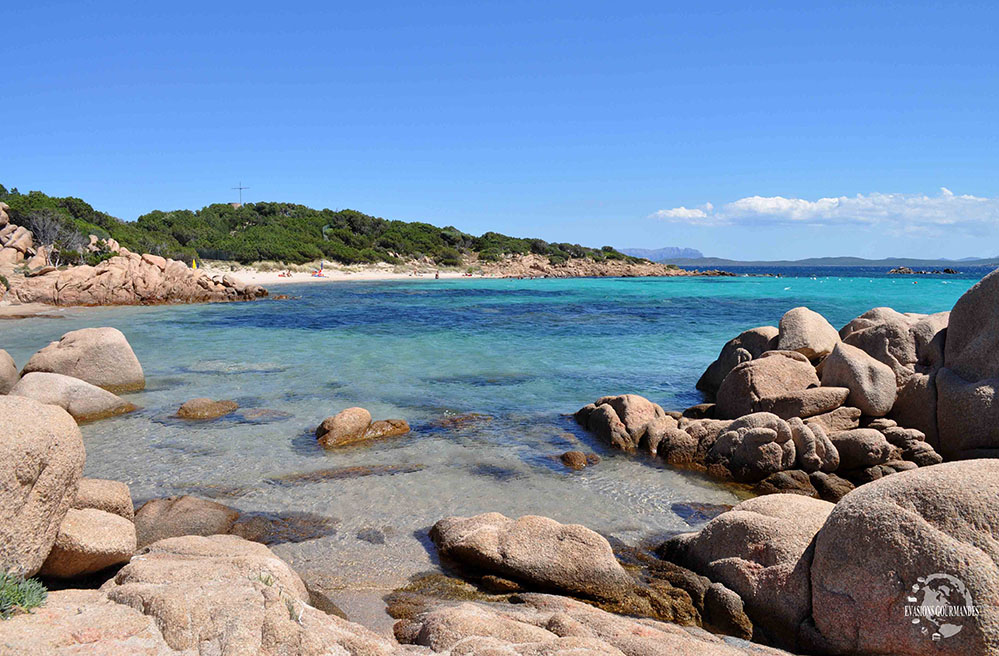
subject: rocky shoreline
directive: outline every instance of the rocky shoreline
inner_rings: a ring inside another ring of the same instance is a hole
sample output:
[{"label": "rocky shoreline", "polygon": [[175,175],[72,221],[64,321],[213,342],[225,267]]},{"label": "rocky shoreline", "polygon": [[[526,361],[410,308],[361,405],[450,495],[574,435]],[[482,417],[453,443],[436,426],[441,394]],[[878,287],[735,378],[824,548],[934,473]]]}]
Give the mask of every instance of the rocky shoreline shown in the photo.
[{"label": "rocky shoreline", "polygon": [[[776,327],[752,328],[727,343],[697,385],[712,401],[673,412],[635,394],[604,397],[576,412],[577,421],[614,448],[663,458],[668,465],[697,470],[759,495],[721,513],[695,531],[670,538],[650,549],[616,544],[583,526],[530,515],[516,518],[494,513],[440,519],[424,534],[445,572],[420,577],[384,598],[395,624],[392,638],[352,622],[266,545],[314,539],[330,530],[324,518],[303,513],[244,513],[213,501],[190,496],[152,499],[135,508],[127,484],[82,477],[86,453],[78,424],[135,410],[121,395],[145,387],[144,371],[123,333],[110,327],[73,331],[35,353],[20,371],[3,350],[0,361],[0,560],[11,577],[40,577],[53,588],[44,604],[32,609],[14,607],[0,626],[0,653],[189,654],[627,654],[710,654],[737,656],[772,654],[999,654],[999,527],[994,520],[999,488],[999,448],[999,271],[970,288],[950,312],[923,317],[877,307],[838,330],[806,307],[790,310]],[[411,429],[403,419],[374,419],[366,409],[350,408],[317,424],[316,443],[333,451],[373,440],[402,439]],[[930,593],[928,580],[939,573],[957,581],[976,612],[955,618],[932,615],[919,624],[906,611],[909,596]],[[178,407],[179,420],[209,422],[238,410],[233,401],[199,398]],[[581,451],[562,454],[567,467],[601,466]]]},{"label": "rocky shoreline", "polygon": [[229,275],[208,276],[183,262],[149,254],[132,253],[112,240],[102,240],[91,234],[87,252],[94,254],[104,254],[105,259],[92,266],[86,264],[60,268],[52,265],[50,257],[51,246],[35,243],[34,235],[27,228],[10,223],[5,203],[0,202],[0,302],[18,305],[41,304],[52,306],[145,305],[177,303],[219,302],[256,299],[267,295],[267,290],[257,285],[247,285]]}]

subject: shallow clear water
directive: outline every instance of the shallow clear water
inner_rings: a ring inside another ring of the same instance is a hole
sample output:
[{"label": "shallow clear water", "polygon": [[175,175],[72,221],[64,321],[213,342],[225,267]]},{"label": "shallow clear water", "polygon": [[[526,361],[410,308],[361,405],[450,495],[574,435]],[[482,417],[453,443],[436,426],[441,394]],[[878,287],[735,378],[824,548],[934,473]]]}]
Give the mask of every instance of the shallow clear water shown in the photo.
[{"label": "shallow clear water", "polygon": [[[734,494],[696,475],[670,471],[650,459],[610,453],[565,416],[603,394],[639,393],[675,410],[700,401],[693,384],[727,339],[747,328],[777,322],[784,311],[802,304],[824,314],[837,328],[872,306],[887,305],[902,311],[933,312],[947,310],[975,280],[967,276],[942,278],[853,277],[530,280],[463,280],[316,284],[282,287],[292,300],[197,306],[68,310],[62,319],[38,318],[0,323],[0,343],[21,365],[36,350],[71,329],[108,324],[124,331],[146,370],[148,389],[128,398],[142,409],[130,415],[84,426],[88,475],[127,481],[136,500],[181,493],[210,496],[246,511],[304,511],[337,518],[336,535],[274,548],[301,570],[321,573],[329,586],[386,588],[432,565],[424,531],[442,516],[495,510],[513,516],[532,513],[580,523],[630,543],[689,528],[674,503],[734,503]],[[317,447],[311,432],[322,419],[352,405],[367,407],[376,418],[405,418],[415,427],[410,436],[327,452]],[[182,402],[199,395],[238,400],[245,413],[208,423],[183,423],[171,417]],[[557,461],[557,455],[571,448],[597,451],[604,461],[581,472],[568,472]],[[275,481],[285,475],[337,468],[325,481]],[[436,422],[469,411],[487,416],[450,430]],[[364,529],[380,530],[384,545],[357,537]]]}]

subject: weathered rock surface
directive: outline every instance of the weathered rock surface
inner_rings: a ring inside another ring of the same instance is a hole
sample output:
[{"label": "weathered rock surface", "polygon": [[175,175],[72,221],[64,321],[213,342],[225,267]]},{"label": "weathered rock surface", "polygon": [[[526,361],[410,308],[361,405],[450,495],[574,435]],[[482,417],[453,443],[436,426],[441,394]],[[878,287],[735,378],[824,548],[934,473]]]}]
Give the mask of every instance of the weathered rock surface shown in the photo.
[{"label": "weathered rock surface", "polygon": [[13,296],[21,303],[36,302],[63,306],[128,305],[207,302],[250,300],[267,295],[267,291],[256,285],[244,285],[230,276],[210,278],[202,272],[190,269],[184,262],[164,259],[161,266],[158,258],[130,253],[122,249],[120,254],[93,267],[84,265],[27,278],[12,290]]},{"label": "weathered rock surface", "polygon": [[465,565],[519,581],[540,590],[552,590],[591,599],[615,601],[622,599],[633,585],[633,580],[617,561],[607,540],[598,534],[580,525],[561,524],[545,517],[527,516],[514,520],[497,513],[488,513],[472,517],[450,517],[438,521],[429,534],[442,555]]},{"label": "weathered rock surface", "polygon": [[184,419],[197,420],[206,420],[219,418],[237,410],[240,406],[235,401],[227,400],[215,400],[208,398],[200,397],[188,401],[181,405],[177,412],[177,416]]},{"label": "weathered rock surface", "polygon": [[946,333],[944,367],[938,370],[935,377],[937,397],[937,422],[938,436],[936,445],[943,456],[951,459],[999,456],[999,271],[994,271],[986,276],[962,296],[954,306]]},{"label": "weathered rock surface", "polygon": [[43,372],[60,374],[80,379],[114,393],[118,393],[143,389],[145,385],[143,370],[125,336],[116,328],[102,327],[81,329],[67,333],[57,342],[53,342],[33,355],[25,366],[22,373]]},{"label": "weathered rock surface", "polygon": [[77,495],[71,507],[75,509],[95,509],[121,516],[131,522],[134,518],[134,508],[128,486],[124,483],[113,480],[86,478],[80,478],[78,486]]},{"label": "weathered rock surface", "polygon": [[861,428],[832,434],[828,437],[839,453],[841,467],[845,470],[861,469],[885,463],[899,455],[897,450],[889,443],[881,432],[868,428]]},{"label": "weathered rock surface", "polygon": [[691,656],[787,656],[785,652],[737,639],[716,636],[699,629],[612,614],[570,598],[541,594],[519,594],[517,604],[449,603],[431,605],[416,614],[397,623],[395,633],[400,642],[423,646],[432,652],[459,656],[647,656],[673,654]]},{"label": "weathered rock surface", "polygon": [[138,549],[163,539],[188,535],[197,536],[205,536],[219,534],[228,534],[239,517],[239,512],[227,506],[211,501],[190,496],[182,496],[149,500],[136,511],[134,519]]},{"label": "weathered rock surface", "polygon": [[3,436],[0,440],[0,560],[11,570],[30,576],[37,572],[45,560],[57,536],[59,528],[77,493],[78,482],[84,466],[85,452],[81,434],[74,419],[61,408],[42,404],[24,397],[0,396],[0,424],[3,428]]},{"label": "weathered rock surface", "polygon": [[[916,469],[878,480],[853,491],[837,504],[816,538],[811,574],[813,619],[818,644],[834,653],[937,655],[991,654],[999,652],[999,518],[994,510],[999,504],[999,461],[977,460]],[[964,605],[963,590],[979,612],[975,617],[940,618],[943,622],[961,629],[938,640],[930,639],[935,628],[931,622],[914,622],[905,605],[934,604],[934,591],[942,591],[941,584],[951,590],[942,603]],[[917,602],[906,601],[914,592]]]},{"label": "weathered rock surface", "polygon": [[0,394],[7,394],[12,387],[16,384],[20,377],[15,364],[11,356],[4,350],[0,349]]},{"label": "weathered rock surface", "polygon": [[830,412],[838,408],[844,404],[850,393],[848,388],[827,386],[823,387],[812,388],[761,398],[756,405],[759,411],[772,413],[784,419],[799,418],[806,418]]},{"label": "weathered rock surface", "polygon": [[53,373],[31,372],[24,375],[8,393],[12,396],[19,396],[29,398],[44,404],[59,406],[68,412],[78,422],[94,421],[134,411],[136,407],[129,402],[106,390],[74,377]]},{"label": "weathered rock surface", "polygon": [[822,385],[850,388],[850,394],[846,402],[851,406],[859,408],[864,414],[875,417],[885,416],[891,409],[896,399],[896,377],[891,368],[875,359],[860,349],[845,343],[839,343],[824,361],[822,369]]},{"label": "weathered rock surface", "polygon": [[750,483],[759,481],[776,472],[791,468],[796,460],[795,446],[791,429],[788,423],[775,415],[761,412],[748,415],[733,422],[718,438],[708,452],[706,460],[707,465],[720,465],[729,470],[736,481]]},{"label": "weathered rock surface", "polygon": [[804,356],[792,351],[769,351],[759,358],[741,364],[732,369],[719,388],[717,395],[716,413],[720,418],[733,419],[761,410],[761,399],[781,396],[819,386],[820,382],[813,367]]},{"label": "weathered rock surface", "polygon": [[788,423],[792,433],[792,437],[795,447],[796,463],[806,472],[812,472],[820,470],[826,472],[832,472],[840,467],[840,459],[838,451],[819,422],[811,425],[805,424],[800,418],[793,418]]},{"label": "weathered rock surface", "polygon": [[828,355],[840,341],[840,336],[838,332],[822,315],[805,307],[797,307],[785,313],[779,323],[778,349],[798,352],[803,354],[810,360],[815,360]]},{"label": "weathered rock surface", "polygon": [[777,348],[778,328],[771,326],[762,326],[745,331],[724,345],[718,357],[707,369],[696,384],[696,388],[712,396],[716,393],[723,380],[734,367],[742,363],[758,357],[764,352]]},{"label": "weathered rock surface", "polygon": [[831,503],[796,494],[773,494],[757,497],[743,502],[712,520],[698,532],[678,535],[659,547],[660,556],[724,584],[739,595],[754,626],[770,639],[786,645],[797,645],[799,628],[811,612],[810,564],[812,559],[813,539],[834,507]]},{"label": "weathered rock surface", "polygon": [[858,428],[860,425],[861,413],[860,409],[847,406],[844,406],[832,411],[810,417],[803,421],[808,425],[812,425],[816,424],[820,425],[827,434]]},{"label": "weathered rock surface", "polygon": [[100,571],[110,566],[129,562],[136,548],[136,532],[132,522],[118,515],[91,508],[83,509],[69,509],[61,524],[56,539],[40,571],[41,575],[62,578],[70,578]]}]

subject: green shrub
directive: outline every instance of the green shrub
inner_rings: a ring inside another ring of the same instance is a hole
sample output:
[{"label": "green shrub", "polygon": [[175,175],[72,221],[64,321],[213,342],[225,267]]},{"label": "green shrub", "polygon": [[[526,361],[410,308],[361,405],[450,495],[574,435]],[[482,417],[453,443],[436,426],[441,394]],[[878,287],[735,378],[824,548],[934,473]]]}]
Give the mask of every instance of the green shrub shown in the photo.
[{"label": "green shrub", "polygon": [[129,223],[98,211],[77,197],[53,198],[35,190],[26,194],[0,186],[0,196],[10,207],[11,220],[19,224],[42,213],[52,225],[83,237],[83,244],[62,243],[64,250],[82,250],[89,234],[112,238],[133,252],[148,253],[189,262],[194,258],[248,263],[269,260],[294,265],[324,259],[350,264],[384,262],[391,263],[427,257],[444,266],[459,266],[464,256],[476,252],[482,262],[499,261],[508,255],[533,253],[560,261],[572,258],[622,259],[626,257],[607,245],[598,250],[568,243],[552,244],[541,239],[516,238],[490,231],[477,238],[452,226],[440,228],[425,222],[405,222],[370,216],[354,210],[317,210],[299,204],[269,202],[248,203],[237,209],[228,204],[213,204],[197,210],[152,211]]},{"label": "green shrub", "polygon": [[7,619],[17,612],[28,612],[44,603],[47,597],[47,589],[36,579],[25,579],[21,576],[0,571],[0,619]]},{"label": "green shrub", "polygon": [[4,275],[0,274],[0,286],[2,286],[3,287],[5,291],[10,289],[10,285],[8,280]]}]

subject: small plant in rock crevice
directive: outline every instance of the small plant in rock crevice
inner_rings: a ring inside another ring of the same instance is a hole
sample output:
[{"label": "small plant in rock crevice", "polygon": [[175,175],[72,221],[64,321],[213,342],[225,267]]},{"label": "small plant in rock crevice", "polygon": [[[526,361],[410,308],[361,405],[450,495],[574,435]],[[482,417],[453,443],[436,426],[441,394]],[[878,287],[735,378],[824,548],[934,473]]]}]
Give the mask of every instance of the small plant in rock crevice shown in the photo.
[{"label": "small plant in rock crevice", "polygon": [[0,619],[6,620],[16,613],[23,612],[29,612],[45,603],[48,592],[42,583],[35,579],[26,579],[22,576],[5,572],[0,572]]}]

